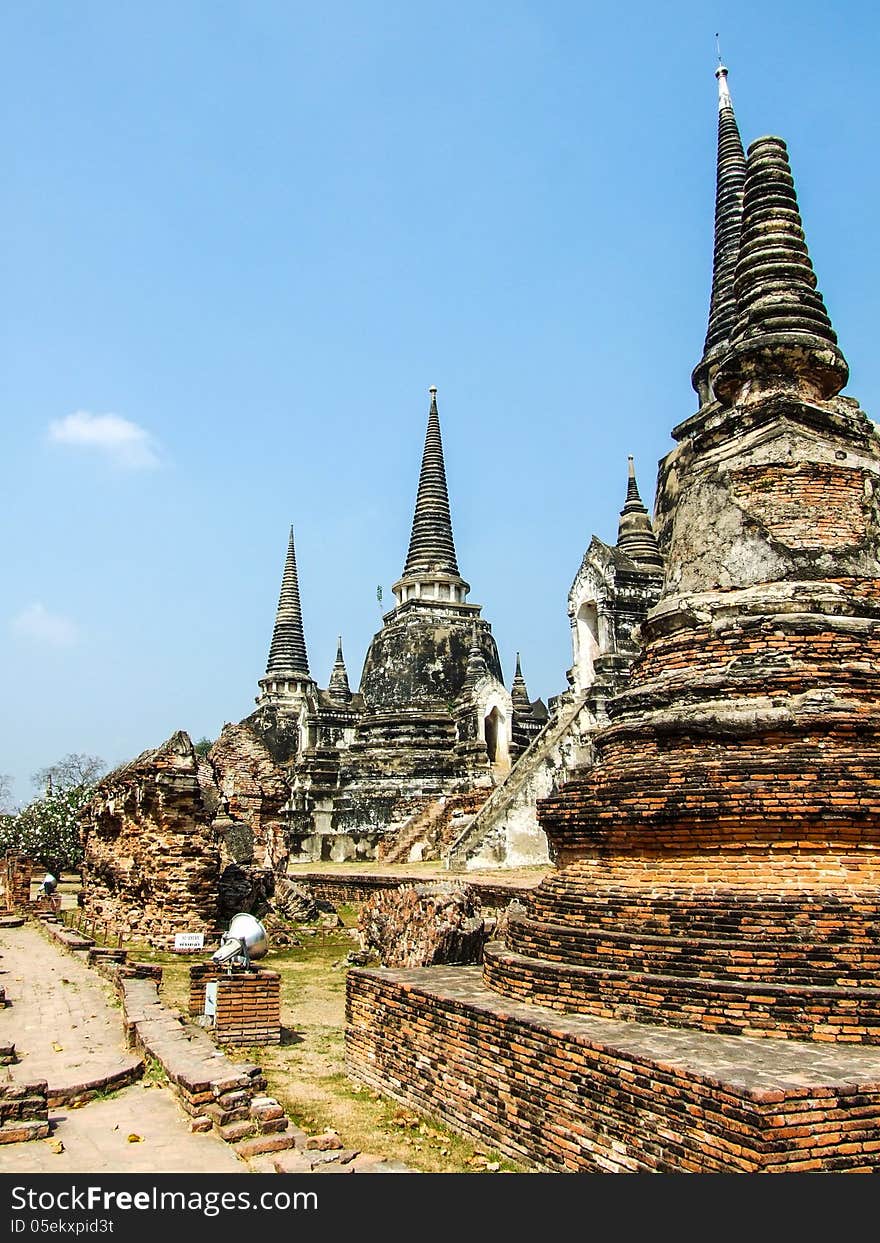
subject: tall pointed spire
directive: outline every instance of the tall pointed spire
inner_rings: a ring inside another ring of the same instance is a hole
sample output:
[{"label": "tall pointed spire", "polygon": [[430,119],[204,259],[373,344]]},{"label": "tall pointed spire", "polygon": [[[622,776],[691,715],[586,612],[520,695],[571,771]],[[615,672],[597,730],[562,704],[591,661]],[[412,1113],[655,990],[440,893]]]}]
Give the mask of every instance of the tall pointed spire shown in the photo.
[{"label": "tall pointed spire", "polygon": [[332,699],[341,702],[349,702],[352,697],[342,650],[342,639],[339,635],[335,661],[328,685],[328,693]]},{"label": "tall pointed spire", "polygon": [[404,570],[404,577],[437,572],[458,577],[459,573],[453,537],[439,419],[436,398],[437,389],[432,385],[430,408],[409,549]]},{"label": "tall pointed spire", "polygon": [[662,568],[663,561],[648,511],[640,496],[636,479],[633,458],[630,454],[628,458],[628,479],[625,505],[621,513],[618,533],[617,548],[637,564],[646,567]]},{"label": "tall pointed spire", "polygon": [[715,385],[720,396],[733,402],[753,401],[770,392],[790,391],[807,400],[824,400],[839,393],[848,380],[848,368],[826,310],[807,249],[785,142],[776,136],[761,137],[749,146],[740,250],[733,282],[738,314],[731,334],[731,345],[720,366]]},{"label": "tall pointed spire", "polygon": [[515,673],[511,688],[511,697],[514,713],[519,714],[531,714],[532,708],[525,680],[521,671],[520,653],[517,651]]},{"label": "tall pointed spire", "polygon": [[713,274],[708,327],[702,358],[692,374],[692,383],[702,403],[711,399],[710,371],[726,348],[735,319],[734,275],[739,249],[746,167],[746,160],[727,82],[728,69],[720,63],[716,70],[719,98],[714,250],[713,259]]},{"label": "tall pointed spire", "polygon": [[267,665],[267,675],[296,675],[306,678],[310,677],[303,627],[295,552],[293,527],[291,527],[279,601]]}]

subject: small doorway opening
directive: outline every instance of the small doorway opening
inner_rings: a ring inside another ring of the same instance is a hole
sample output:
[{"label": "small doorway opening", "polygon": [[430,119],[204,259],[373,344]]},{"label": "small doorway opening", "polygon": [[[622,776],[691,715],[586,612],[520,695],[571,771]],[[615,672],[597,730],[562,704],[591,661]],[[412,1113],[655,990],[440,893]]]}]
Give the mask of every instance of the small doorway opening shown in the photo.
[{"label": "small doorway opening", "polygon": [[577,662],[581,677],[581,685],[585,688],[591,684],[595,677],[594,663],[600,654],[598,609],[595,601],[586,601],[580,607],[577,614],[577,637],[578,645]]},{"label": "small doorway opening", "polygon": [[506,770],[509,766],[509,751],[505,716],[496,705],[484,719],[484,734],[488,758],[491,765],[496,768]]}]

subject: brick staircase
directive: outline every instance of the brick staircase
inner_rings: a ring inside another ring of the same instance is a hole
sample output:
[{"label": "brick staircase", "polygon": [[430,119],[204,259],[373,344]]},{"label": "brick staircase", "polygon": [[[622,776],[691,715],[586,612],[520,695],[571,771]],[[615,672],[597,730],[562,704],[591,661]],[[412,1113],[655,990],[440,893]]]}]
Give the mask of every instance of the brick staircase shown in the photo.
[{"label": "brick staircase", "polygon": [[[410,862],[416,859],[436,859],[442,857],[452,843],[462,834],[493,792],[489,788],[439,797],[415,813],[403,826],[396,838],[384,850],[380,847],[379,860],[386,864]],[[418,848],[417,853],[413,854],[414,848]]]}]

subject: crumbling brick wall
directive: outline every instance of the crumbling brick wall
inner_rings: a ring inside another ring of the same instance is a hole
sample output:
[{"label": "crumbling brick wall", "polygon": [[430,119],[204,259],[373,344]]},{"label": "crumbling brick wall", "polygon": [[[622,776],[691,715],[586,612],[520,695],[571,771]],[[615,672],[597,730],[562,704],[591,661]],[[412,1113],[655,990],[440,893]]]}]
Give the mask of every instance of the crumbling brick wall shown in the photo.
[{"label": "crumbling brick wall", "polygon": [[29,904],[31,879],[34,865],[31,859],[19,851],[8,851],[0,862],[0,911],[17,911]]},{"label": "crumbling brick wall", "polygon": [[288,850],[283,813],[290,787],[262,743],[246,725],[227,725],[206,759],[199,759],[187,734],[178,732],[162,746],[115,770],[102,780],[82,817],[84,843],[83,900],[85,915],[108,923],[113,932],[127,938],[145,938],[156,944],[172,944],[175,932],[215,933],[228,914],[230,901],[236,910],[249,910],[272,893],[274,873],[286,869]]},{"label": "crumbling brick wall", "polygon": [[210,936],[217,932],[220,850],[212,824],[211,791],[199,781],[199,762],[188,735],[179,731],[160,747],[115,770],[101,781],[83,815],[83,906],[86,916],[109,922],[115,932],[126,938],[144,938],[155,944],[172,944],[176,932],[202,932]]},{"label": "crumbling brick wall", "polygon": [[218,814],[231,823],[224,829],[223,861],[269,868],[276,872],[284,870],[290,853],[284,811],[290,796],[290,789],[281,770],[258,735],[245,724],[227,724],[208,755],[219,796]]}]

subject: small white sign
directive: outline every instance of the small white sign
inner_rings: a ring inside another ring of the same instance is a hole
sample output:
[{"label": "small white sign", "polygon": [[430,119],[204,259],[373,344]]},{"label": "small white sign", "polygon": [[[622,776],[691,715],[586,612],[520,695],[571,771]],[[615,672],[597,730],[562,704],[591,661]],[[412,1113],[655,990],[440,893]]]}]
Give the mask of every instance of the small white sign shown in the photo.
[{"label": "small white sign", "polygon": [[174,940],[174,951],[191,951],[202,950],[204,946],[204,933],[176,933]]}]

